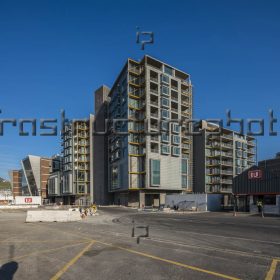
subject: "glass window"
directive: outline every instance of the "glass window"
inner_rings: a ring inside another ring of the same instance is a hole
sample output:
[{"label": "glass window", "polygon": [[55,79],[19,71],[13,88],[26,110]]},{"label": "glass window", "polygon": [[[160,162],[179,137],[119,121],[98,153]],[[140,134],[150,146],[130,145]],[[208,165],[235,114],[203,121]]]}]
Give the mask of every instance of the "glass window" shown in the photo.
[{"label": "glass window", "polygon": [[169,96],[169,88],[166,86],[162,86],[161,89],[161,93],[164,95]]},{"label": "glass window", "polygon": [[166,75],[162,75],[161,77],[161,81],[165,83],[169,83],[169,77]]},{"label": "glass window", "polygon": [[85,186],[83,185],[78,185],[78,193],[83,194],[81,193],[85,193]]},{"label": "glass window", "polygon": [[238,150],[236,152],[236,157],[240,157],[238,158],[242,157],[242,151]]},{"label": "glass window", "polygon": [[239,159],[236,160],[236,165],[239,166],[241,165],[241,160]]},{"label": "glass window", "polygon": [[151,185],[155,185],[159,186],[160,184],[160,160],[155,160],[151,159]]},{"label": "glass window", "polygon": [[179,124],[175,123],[172,125],[172,131],[176,133],[179,133],[180,128]]},{"label": "glass window", "polygon": [[182,176],[182,188],[187,188],[188,184],[187,183],[187,176]]},{"label": "glass window", "polygon": [[242,143],[237,141],[236,144],[236,148],[241,148],[242,147]]},{"label": "glass window", "polygon": [[172,143],[177,144],[181,143],[180,142],[180,137],[177,135],[173,135],[172,138]]},{"label": "glass window", "polygon": [[165,98],[162,98],[161,101],[161,105],[167,107],[169,107],[169,99]]},{"label": "glass window", "polygon": [[165,65],[164,68],[164,73],[165,73],[172,76],[172,68]]},{"label": "glass window", "polygon": [[188,172],[188,160],[186,159],[182,159],[182,161],[181,170],[182,174],[187,174]]},{"label": "glass window", "polygon": [[162,133],[161,138],[162,142],[169,142],[169,135],[166,133]]},{"label": "glass window", "polygon": [[166,121],[162,121],[161,124],[161,129],[166,131],[169,130],[169,123]]},{"label": "glass window", "polygon": [[162,117],[163,118],[169,118],[169,111],[165,109],[162,109],[162,113],[161,111],[162,115],[161,113]]},{"label": "glass window", "polygon": [[178,147],[172,147],[172,155],[177,156],[181,155],[180,154],[180,148]]},{"label": "glass window", "polygon": [[161,153],[164,154],[170,154],[170,147],[167,145],[161,145]]}]

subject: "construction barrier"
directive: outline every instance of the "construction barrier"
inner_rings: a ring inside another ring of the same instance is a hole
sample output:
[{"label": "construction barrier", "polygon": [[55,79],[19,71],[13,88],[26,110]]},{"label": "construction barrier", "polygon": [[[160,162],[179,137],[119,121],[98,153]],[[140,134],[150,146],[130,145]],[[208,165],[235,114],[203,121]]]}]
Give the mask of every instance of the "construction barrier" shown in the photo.
[{"label": "construction barrier", "polygon": [[45,210],[43,211],[27,211],[26,223],[27,222],[66,222],[79,221],[81,220],[81,216],[79,212],[77,211],[56,210]]}]

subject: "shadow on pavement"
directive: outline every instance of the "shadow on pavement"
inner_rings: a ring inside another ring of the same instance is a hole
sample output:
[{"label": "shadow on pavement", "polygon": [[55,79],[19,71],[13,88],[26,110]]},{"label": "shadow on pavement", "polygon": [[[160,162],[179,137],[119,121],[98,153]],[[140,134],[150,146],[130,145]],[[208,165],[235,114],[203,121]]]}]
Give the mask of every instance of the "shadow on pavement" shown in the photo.
[{"label": "shadow on pavement", "polygon": [[14,275],[18,268],[18,263],[14,261],[11,261],[1,266],[0,271],[0,279],[3,280],[12,280]]}]

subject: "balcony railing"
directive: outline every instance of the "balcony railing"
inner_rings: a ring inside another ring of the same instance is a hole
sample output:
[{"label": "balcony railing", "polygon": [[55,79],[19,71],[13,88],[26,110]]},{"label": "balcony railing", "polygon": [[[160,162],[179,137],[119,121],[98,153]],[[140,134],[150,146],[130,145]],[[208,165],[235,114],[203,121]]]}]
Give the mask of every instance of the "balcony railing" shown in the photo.
[{"label": "balcony railing", "polygon": [[150,113],[151,116],[157,118],[158,118],[158,113]]},{"label": "balcony railing", "polygon": [[158,90],[152,89],[150,89],[150,92],[156,94],[158,94]]},{"label": "balcony railing", "polygon": [[156,82],[158,82],[158,78],[152,77],[150,77],[150,80]]},{"label": "balcony railing", "polygon": [[158,106],[158,102],[154,101],[150,101],[151,104],[157,106]]}]

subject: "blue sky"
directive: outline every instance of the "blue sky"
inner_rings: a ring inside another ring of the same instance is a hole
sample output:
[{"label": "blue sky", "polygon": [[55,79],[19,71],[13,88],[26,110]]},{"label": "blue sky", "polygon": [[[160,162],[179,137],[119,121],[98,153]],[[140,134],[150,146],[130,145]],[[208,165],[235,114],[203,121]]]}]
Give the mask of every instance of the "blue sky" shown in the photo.
[{"label": "blue sky", "polygon": [[[233,117],[244,118],[265,118],[265,137],[258,137],[258,159],[272,158],[279,149],[279,137],[268,137],[268,110],[273,108],[276,117],[280,118],[280,85],[279,81],[280,53],[280,1],[229,1],[217,0],[168,1],[80,1],[1,1],[0,3],[0,99],[1,119],[14,118],[59,118],[60,110],[65,108],[68,118],[83,118],[93,112],[93,91],[102,84],[111,85],[128,56],[139,60],[145,53],[154,56],[191,74],[194,90],[194,113],[196,118],[225,118],[226,109],[231,109]],[[29,154],[48,156],[60,152],[59,137],[18,137],[18,128],[7,126],[4,137],[0,137],[0,176],[7,177],[7,170],[19,167],[20,159]],[[144,31],[153,31],[155,35],[155,44],[142,51],[135,41],[136,25]],[[280,127],[277,123],[274,128],[280,133]]]}]

